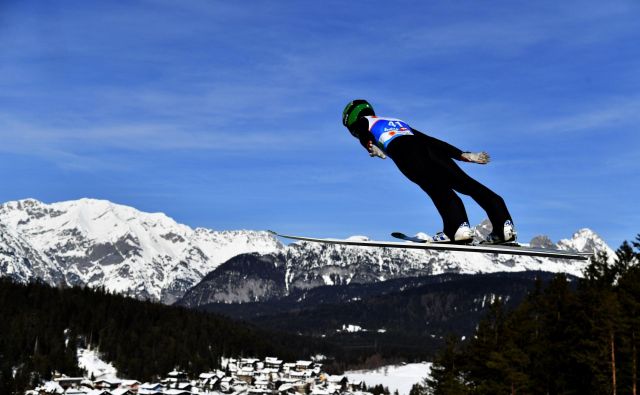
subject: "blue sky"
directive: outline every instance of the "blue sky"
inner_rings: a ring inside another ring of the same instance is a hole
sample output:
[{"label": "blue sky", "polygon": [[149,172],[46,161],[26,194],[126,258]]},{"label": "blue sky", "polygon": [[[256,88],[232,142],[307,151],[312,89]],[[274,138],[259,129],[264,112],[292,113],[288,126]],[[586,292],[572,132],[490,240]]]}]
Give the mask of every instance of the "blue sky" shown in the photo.
[{"label": "blue sky", "polygon": [[[543,232],[556,241],[585,226],[593,229],[614,247],[640,232],[637,198],[640,192],[640,46],[640,4],[636,1],[493,1],[306,2],[302,1],[72,1],[46,2],[29,0],[0,2],[0,198],[0,202],[30,197],[49,202],[87,197],[105,199],[150,211],[162,211],[184,224],[220,229],[274,229],[283,232],[339,237],[360,234],[387,240],[391,231],[432,233],[441,229],[441,220],[426,194],[402,176],[390,160],[371,159],[340,123],[342,108],[352,98],[367,98],[380,114],[401,118],[417,129],[469,151],[487,150],[494,159],[488,166],[462,164],[465,171],[506,198],[523,241]],[[486,217],[472,200],[464,198],[472,224]]]}]

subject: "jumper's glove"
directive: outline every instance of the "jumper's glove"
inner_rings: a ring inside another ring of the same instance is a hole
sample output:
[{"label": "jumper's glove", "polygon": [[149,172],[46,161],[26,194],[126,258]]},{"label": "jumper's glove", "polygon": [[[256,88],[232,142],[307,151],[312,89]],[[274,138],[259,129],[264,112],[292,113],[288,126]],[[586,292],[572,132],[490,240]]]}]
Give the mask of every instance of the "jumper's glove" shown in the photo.
[{"label": "jumper's glove", "polygon": [[463,161],[481,164],[486,164],[490,161],[490,157],[488,153],[484,152],[474,153],[469,152],[465,152],[461,154],[461,158]]},{"label": "jumper's glove", "polygon": [[368,149],[370,157],[372,157],[376,156],[382,159],[386,159],[386,156],[384,152],[376,145],[375,145],[370,141],[368,144]]}]

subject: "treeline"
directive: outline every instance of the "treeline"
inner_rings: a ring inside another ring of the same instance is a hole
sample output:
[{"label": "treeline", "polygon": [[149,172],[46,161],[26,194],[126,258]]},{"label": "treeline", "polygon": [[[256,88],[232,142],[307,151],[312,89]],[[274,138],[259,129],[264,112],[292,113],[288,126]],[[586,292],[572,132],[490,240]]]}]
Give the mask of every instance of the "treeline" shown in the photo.
[{"label": "treeline", "polygon": [[456,395],[463,394],[637,394],[638,380],[638,353],[640,333],[640,234],[633,243],[624,242],[616,252],[615,263],[609,265],[607,256],[602,254],[593,258],[575,288],[562,274],[545,286],[540,282],[525,300],[515,309],[507,312],[501,299],[493,304],[489,313],[479,324],[472,339],[461,344],[458,336],[450,336],[434,361],[430,378],[412,389],[411,395],[434,394]]},{"label": "treeline", "polygon": [[49,379],[54,370],[70,375],[82,374],[77,364],[77,348],[91,346],[102,352],[106,360],[112,362],[122,376],[143,380],[152,380],[164,375],[176,367],[195,373],[219,367],[220,356],[276,356],[290,360],[307,357],[314,352],[330,352],[315,340],[289,335],[282,335],[264,331],[212,314],[137,300],[99,290],[84,288],[54,288],[41,284],[16,285],[7,279],[0,279],[0,394],[22,393],[44,379]]}]

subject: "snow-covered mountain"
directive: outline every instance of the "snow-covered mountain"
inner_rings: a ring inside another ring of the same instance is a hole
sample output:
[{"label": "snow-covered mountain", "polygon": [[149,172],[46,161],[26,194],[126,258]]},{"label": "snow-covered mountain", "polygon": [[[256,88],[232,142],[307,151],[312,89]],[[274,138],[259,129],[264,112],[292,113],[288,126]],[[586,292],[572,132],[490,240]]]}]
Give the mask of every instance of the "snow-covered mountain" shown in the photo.
[{"label": "snow-covered mountain", "polygon": [[[145,213],[132,208],[101,200],[86,199],[49,204],[29,199],[0,204],[0,274],[24,282],[39,279],[50,284],[89,285],[144,298],[172,303],[211,272],[210,280],[216,280],[215,290],[208,286],[207,295],[198,295],[199,302],[218,301],[238,302],[267,298],[272,292],[281,295],[294,288],[303,289],[323,285],[376,282],[388,279],[446,272],[472,273],[506,271],[540,270],[580,275],[585,262],[502,255],[354,247],[301,242],[285,246],[269,233],[257,231],[217,231],[201,228],[194,229],[176,222],[162,213]],[[556,244],[543,236],[532,239],[534,245],[583,251],[604,250],[613,255],[612,251],[601,238],[588,229],[583,229]],[[240,264],[223,266],[216,274],[215,269],[232,258],[245,253],[253,253],[261,272],[252,274],[251,283],[243,284],[242,279],[251,269],[251,258]],[[488,231],[486,222],[477,227],[479,233]],[[267,271],[269,283],[261,284],[260,280]],[[274,265],[274,271],[268,271],[265,265],[267,261]],[[264,288],[260,294],[243,288]],[[279,271],[283,273],[283,281],[275,280]]]},{"label": "snow-covered mountain", "polygon": [[[180,303],[191,307],[211,303],[238,303],[267,301],[300,290],[306,290],[320,286],[370,283],[394,279],[438,274],[451,272],[473,274],[499,272],[534,271],[559,272],[580,276],[588,262],[534,257],[425,250],[364,247],[355,247],[305,242],[290,244],[283,253],[267,256],[251,254],[236,257],[219,267],[186,293]],[[556,243],[551,242],[547,236],[536,236],[531,244],[540,247],[578,250],[583,251],[606,251],[611,258],[615,254],[598,235],[587,229],[582,229],[569,238]],[[477,226],[479,233],[487,233],[487,223]],[[265,270],[265,262],[269,262],[270,270]],[[238,281],[228,281],[232,278]]]},{"label": "snow-covered mountain", "polygon": [[144,213],[130,207],[115,204],[108,201],[87,199],[49,204],[30,199],[0,204],[0,273],[24,282],[38,278],[51,284],[103,286],[107,289],[140,297],[171,303],[220,264],[241,253],[255,252],[264,254],[282,251],[285,247],[267,232],[245,231],[214,231],[202,228],[195,229],[179,224],[162,213]]}]

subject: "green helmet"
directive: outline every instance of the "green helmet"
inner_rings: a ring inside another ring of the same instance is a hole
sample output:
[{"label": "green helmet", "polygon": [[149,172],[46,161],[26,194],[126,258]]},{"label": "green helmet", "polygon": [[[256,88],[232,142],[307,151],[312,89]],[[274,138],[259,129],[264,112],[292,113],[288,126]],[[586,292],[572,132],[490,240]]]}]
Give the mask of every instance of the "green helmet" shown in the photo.
[{"label": "green helmet", "polygon": [[343,112],[342,119],[344,126],[350,129],[353,124],[359,119],[364,116],[375,115],[373,108],[366,100],[361,99],[357,99],[350,102],[345,108]]}]

